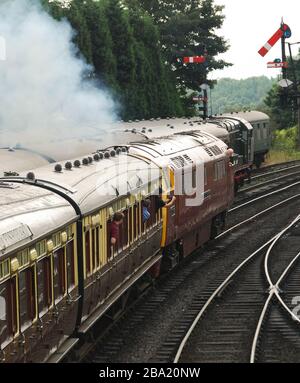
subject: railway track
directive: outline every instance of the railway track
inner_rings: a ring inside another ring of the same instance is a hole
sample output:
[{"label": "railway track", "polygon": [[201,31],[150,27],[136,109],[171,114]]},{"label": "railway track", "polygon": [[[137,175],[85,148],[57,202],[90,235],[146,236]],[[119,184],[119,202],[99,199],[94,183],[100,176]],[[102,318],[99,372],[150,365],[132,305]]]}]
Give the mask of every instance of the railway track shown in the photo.
[{"label": "railway track", "polygon": [[292,161],[286,161],[286,162],[269,165],[263,166],[258,169],[254,169],[253,172],[254,176],[255,176],[271,172],[283,170],[291,167],[300,165],[300,160],[294,160]]},{"label": "railway track", "polygon": [[[126,312],[122,320],[112,325],[106,333],[92,340],[97,346],[92,348],[79,360],[98,363],[117,362],[168,362],[172,361],[179,344],[184,337],[191,323],[216,289],[228,275],[229,271],[235,269],[245,258],[249,251],[254,250],[255,244],[268,238],[276,233],[275,217],[279,217],[279,222],[288,220],[295,206],[300,207],[299,194],[295,195],[297,187],[300,193],[298,182],[293,186],[289,186],[283,193],[287,192],[284,199],[282,192],[272,192],[270,196],[257,198],[257,202],[266,204],[263,208],[247,217],[240,222],[236,222],[244,207],[249,210],[249,202],[240,207],[236,206],[230,214],[231,227],[205,249],[192,256],[185,265],[172,272],[165,280],[159,281],[154,289],[150,289],[139,302]],[[241,255],[240,242],[245,236],[249,237],[246,250]],[[257,237],[263,237],[254,239],[256,231],[254,227],[260,223],[265,225],[265,231],[258,233]],[[262,300],[267,289],[262,279],[256,282],[260,285]],[[277,202],[271,199],[276,196]],[[254,275],[249,272],[250,277]]]},{"label": "railway track", "polygon": [[[182,341],[175,356],[174,362],[260,362],[282,362],[299,361],[300,346],[299,327],[300,322],[299,317],[295,314],[291,305],[296,297],[300,296],[300,287],[296,282],[299,277],[300,267],[299,268],[300,255],[299,251],[300,215],[284,229],[254,252],[233,271],[214,291],[199,312]],[[285,253],[281,252],[284,245]],[[284,292],[280,289],[284,286]]]},{"label": "railway track", "polygon": [[258,174],[253,176],[251,181],[251,185],[245,186],[240,189],[238,194],[236,197],[236,203],[249,199],[253,198],[257,195],[262,195],[267,192],[271,190],[279,190],[282,186],[294,183],[295,182],[300,179],[300,161],[294,161],[285,165],[280,163],[279,167],[263,168],[267,170]]}]

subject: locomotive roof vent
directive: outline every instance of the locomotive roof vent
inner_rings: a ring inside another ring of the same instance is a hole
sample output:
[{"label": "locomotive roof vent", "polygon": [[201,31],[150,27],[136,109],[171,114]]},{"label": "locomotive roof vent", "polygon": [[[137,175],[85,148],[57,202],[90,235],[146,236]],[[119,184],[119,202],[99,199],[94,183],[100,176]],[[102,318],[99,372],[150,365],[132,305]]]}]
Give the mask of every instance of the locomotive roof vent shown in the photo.
[{"label": "locomotive roof vent", "polygon": [[81,165],[80,161],[79,160],[75,160],[74,162],[74,166],[75,168],[79,168]]},{"label": "locomotive roof vent", "polygon": [[90,163],[89,162],[88,158],[83,158],[82,160],[82,164],[86,166]]},{"label": "locomotive roof vent", "polygon": [[58,173],[62,172],[62,166],[60,164],[56,164],[54,170],[56,170],[54,171]]},{"label": "locomotive roof vent", "polygon": [[69,162],[66,162],[65,167],[66,170],[71,170],[73,166],[71,162],[67,161]]},{"label": "locomotive roof vent", "polygon": [[35,174],[33,172],[29,172],[26,177],[28,181],[35,181]]}]

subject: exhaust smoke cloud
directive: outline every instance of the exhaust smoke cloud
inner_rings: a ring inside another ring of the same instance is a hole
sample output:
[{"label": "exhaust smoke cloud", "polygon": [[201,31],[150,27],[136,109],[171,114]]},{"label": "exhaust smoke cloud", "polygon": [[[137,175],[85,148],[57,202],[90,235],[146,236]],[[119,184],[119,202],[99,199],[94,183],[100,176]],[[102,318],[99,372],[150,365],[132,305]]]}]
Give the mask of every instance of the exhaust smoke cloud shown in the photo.
[{"label": "exhaust smoke cloud", "polygon": [[79,58],[77,49],[72,42],[74,32],[67,21],[56,21],[43,10],[38,0],[0,0],[0,36],[5,39],[6,51],[6,59],[0,62],[0,147],[20,145],[40,151],[54,143],[58,143],[66,156],[70,145],[65,145],[64,142],[71,140],[75,146],[81,139],[82,153],[90,149],[89,145],[84,149],[84,142],[86,138],[95,136],[101,137],[109,128],[110,124],[116,120],[116,107],[108,91],[100,88],[95,82],[83,79],[92,69],[83,59]]}]

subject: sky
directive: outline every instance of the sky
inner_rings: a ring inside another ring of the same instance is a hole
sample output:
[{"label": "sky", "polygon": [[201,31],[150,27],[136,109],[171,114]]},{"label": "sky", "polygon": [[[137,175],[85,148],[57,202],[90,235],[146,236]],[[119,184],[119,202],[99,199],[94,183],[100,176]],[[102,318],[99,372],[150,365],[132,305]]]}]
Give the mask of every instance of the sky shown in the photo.
[{"label": "sky", "polygon": [[[280,26],[281,18],[284,17],[284,22],[290,26],[293,34],[291,38],[286,41],[293,42],[300,42],[300,0],[215,0],[215,4],[225,5],[224,13],[226,17],[223,28],[218,33],[227,39],[231,47],[228,52],[219,56],[235,65],[221,71],[215,71],[210,74],[210,79],[217,79],[225,77],[229,77],[239,79],[248,77],[265,75],[269,77],[275,77],[280,73],[280,69],[267,69],[267,62],[281,57],[281,46],[279,41],[263,59],[258,53],[258,50],[264,45]],[[294,46],[293,51],[297,56],[298,50],[298,46]]]}]

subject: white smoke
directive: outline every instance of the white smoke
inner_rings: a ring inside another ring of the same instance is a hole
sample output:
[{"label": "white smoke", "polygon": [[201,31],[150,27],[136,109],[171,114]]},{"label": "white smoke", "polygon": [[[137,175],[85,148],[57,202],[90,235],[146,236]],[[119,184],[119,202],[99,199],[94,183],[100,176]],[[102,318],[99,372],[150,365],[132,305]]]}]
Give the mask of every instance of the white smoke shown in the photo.
[{"label": "white smoke", "polygon": [[108,130],[110,125],[116,118],[116,107],[108,91],[99,88],[95,83],[83,80],[84,75],[91,70],[84,60],[78,58],[77,50],[72,41],[74,34],[71,27],[67,21],[56,21],[43,10],[38,0],[0,0],[0,36],[4,37],[6,44],[6,61],[0,61],[0,147],[7,146],[13,146],[17,144],[38,149],[54,141],[61,142],[69,138],[73,139],[100,136]]}]

